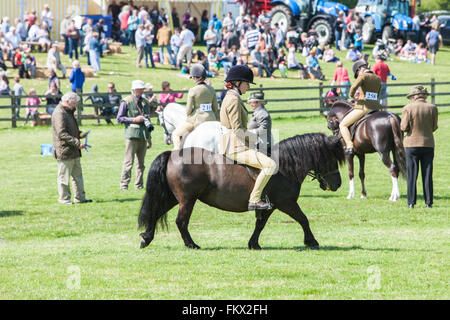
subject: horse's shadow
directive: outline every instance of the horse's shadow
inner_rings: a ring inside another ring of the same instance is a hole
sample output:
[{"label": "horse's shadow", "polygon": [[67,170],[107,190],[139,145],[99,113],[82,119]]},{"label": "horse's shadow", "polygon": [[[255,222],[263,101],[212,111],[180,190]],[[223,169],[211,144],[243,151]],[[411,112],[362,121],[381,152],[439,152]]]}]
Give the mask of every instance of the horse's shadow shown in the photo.
[{"label": "horse's shadow", "polygon": [[18,215],[23,215],[25,212],[21,210],[9,210],[7,211],[0,211],[0,218],[2,217],[6,217]]},{"label": "horse's shadow", "polygon": [[[368,251],[386,251],[397,252],[402,250],[398,248],[366,248],[359,246],[344,247],[332,246],[321,246],[319,250],[313,250],[305,246],[299,247],[300,246],[292,247],[266,247],[262,246],[261,250],[253,250],[256,251],[268,251],[272,250],[283,251],[338,251],[353,251],[357,250]],[[236,247],[232,248],[226,247],[207,247],[209,248],[202,247],[201,251],[209,251],[228,250],[232,249],[233,250],[249,250],[248,247]]]}]

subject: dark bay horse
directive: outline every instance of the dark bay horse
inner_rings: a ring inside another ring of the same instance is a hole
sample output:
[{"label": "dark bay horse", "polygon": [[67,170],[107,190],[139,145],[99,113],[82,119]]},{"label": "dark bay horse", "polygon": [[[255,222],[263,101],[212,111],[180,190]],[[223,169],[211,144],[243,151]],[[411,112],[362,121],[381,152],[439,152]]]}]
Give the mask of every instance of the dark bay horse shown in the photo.
[{"label": "dark bay horse", "polygon": [[[379,111],[372,114],[356,128],[353,139],[355,152],[360,164],[359,172],[362,188],[361,198],[366,198],[367,194],[364,182],[365,176],[364,168],[365,162],[365,153],[371,153],[378,152],[384,165],[388,168],[392,179],[392,191],[389,200],[394,201],[398,201],[400,197],[398,182],[399,171],[404,175],[406,170],[406,166],[405,151],[403,145],[403,134],[400,128],[400,118],[391,112]],[[327,116],[328,127],[336,136],[340,136],[339,129],[339,124],[345,116],[353,107],[349,102],[343,101],[336,101]],[[354,198],[354,154],[347,157],[350,185],[350,190],[347,199]],[[393,161],[391,160],[390,155],[391,150],[393,155]]]},{"label": "dark bay horse", "polygon": [[[190,248],[200,248],[192,239],[188,230],[189,220],[195,204],[199,200],[213,207],[232,212],[247,212],[248,201],[254,182],[246,166],[234,163],[222,155],[198,148],[186,148],[181,150],[167,151],[160,154],[153,162],[149,170],[146,190],[138,220],[140,227],[145,227],[146,231],[141,234],[141,248],[148,246],[153,239],[157,222],[167,225],[166,213],[178,203],[179,206],[176,223],[186,246]],[[278,162],[278,172],[272,176],[264,191],[273,206],[271,210],[256,211],[256,223],[254,231],[248,243],[249,249],[261,249],[258,243],[260,234],[273,211],[278,209],[290,216],[300,224],[304,232],[304,245],[318,250],[319,245],[310,229],[308,220],[297,203],[302,182],[309,175],[318,180],[322,189],[335,191],[342,185],[338,166],[346,160],[340,138],[319,133],[314,133],[295,136],[284,140],[272,148],[272,158]]]}]

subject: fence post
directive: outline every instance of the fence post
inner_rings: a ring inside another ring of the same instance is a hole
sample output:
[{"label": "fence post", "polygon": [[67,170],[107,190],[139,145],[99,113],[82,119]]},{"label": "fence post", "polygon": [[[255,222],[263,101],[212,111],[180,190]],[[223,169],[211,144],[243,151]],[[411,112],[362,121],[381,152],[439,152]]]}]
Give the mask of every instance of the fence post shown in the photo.
[{"label": "fence post", "polygon": [[431,78],[431,103],[434,104],[435,104],[435,79],[433,78]]},{"label": "fence post", "polygon": [[16,128],[17,127],[16,120],[16,97],[13,91],[11,94],[11,114],[12,128]]},{"label": "fence post", "polygon": [[77,121],[79,126],[81,126],[82,123],[81,118],[83,106],[82,91],[80,89],[76,89],[76,92],[80,99],[77,105]]},{"label": "fence post", "polygon": [[321,82],[319,82],[319,104],[320,114],[322,114],[322,112],[323,112],[325,108],[324,109],[323,92],[323,83]]}]

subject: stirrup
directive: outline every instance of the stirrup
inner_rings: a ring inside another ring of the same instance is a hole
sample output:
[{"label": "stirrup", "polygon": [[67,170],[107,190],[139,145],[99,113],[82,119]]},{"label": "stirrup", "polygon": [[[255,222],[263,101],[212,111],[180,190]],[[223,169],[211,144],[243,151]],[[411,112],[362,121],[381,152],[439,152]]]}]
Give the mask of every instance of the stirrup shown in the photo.
[{"label": "stirrup", "polygon": [[355,153],[354,148],[346,148],[345,153],[345,154],[350,155],[354,155]]}]

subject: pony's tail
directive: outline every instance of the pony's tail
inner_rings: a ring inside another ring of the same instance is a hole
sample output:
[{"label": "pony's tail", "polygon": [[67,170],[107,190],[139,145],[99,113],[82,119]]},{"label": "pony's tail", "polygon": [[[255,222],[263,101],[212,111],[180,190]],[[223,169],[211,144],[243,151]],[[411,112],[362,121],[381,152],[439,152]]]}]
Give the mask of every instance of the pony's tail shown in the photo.
[{"label": "pony's tail", "polygon": [[143,201],[138,220],[139,227],[145,227],[148,232],[154,233],[158,220],[163,228],[167,228],[167,218],[166,214],[177,202],[169,186],[166,174],[167,164],[171,154],[171,151],[167,151],[162,153],[153,161],[149,170],[146,188],[146,192]]},{"label": "pony's tail", "polygon": [[405,150],[403,144],[403,134],[400,128],[399,119],[397,116],[391,116],[389,117],[393,134],[395,146],[394,147],[394,155],[400,172],[404,177],[406,174],[406,159]]}]

